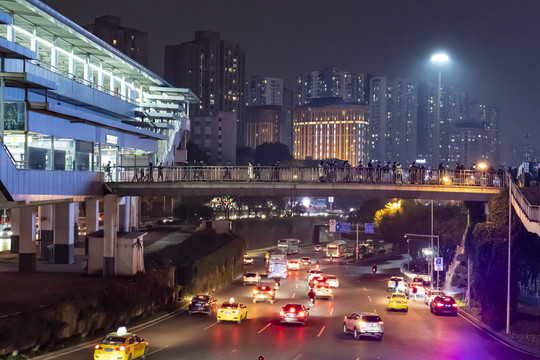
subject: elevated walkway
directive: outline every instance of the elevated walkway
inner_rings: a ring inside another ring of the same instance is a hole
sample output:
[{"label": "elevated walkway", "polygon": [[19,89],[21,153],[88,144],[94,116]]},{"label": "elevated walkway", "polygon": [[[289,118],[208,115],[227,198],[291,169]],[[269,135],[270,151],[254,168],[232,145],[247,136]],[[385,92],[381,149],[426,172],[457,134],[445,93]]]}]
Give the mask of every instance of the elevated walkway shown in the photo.
[{"label": "elevated walkway", "polygon": [[540,187],[530,187],[520,188],[512,181],[511,190],[511,200],[513,208],[527,230],[532,233],[535,233],[540,236]]}]

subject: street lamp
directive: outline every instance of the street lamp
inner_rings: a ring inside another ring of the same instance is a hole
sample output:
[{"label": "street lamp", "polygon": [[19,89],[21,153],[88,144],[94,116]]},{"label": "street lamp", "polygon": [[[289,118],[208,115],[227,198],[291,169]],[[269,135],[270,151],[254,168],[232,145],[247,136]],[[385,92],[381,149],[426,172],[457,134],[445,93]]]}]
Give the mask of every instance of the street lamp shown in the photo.
[{"label": "street lamp", "polygon": [[436,65],[439,69],[438,74],[438,81],[436,105],[437,109],[436,114],[436,119],[434,139],[436,139],[435,148],[435,154],[436,161],[435,165],[440,162],[440,118],[441,96],[441,76],[442,78],[441,70],[442,66],[450,62],[450,58],[447,54],[443,52],[439,52],[432,55],[430,61]]}]

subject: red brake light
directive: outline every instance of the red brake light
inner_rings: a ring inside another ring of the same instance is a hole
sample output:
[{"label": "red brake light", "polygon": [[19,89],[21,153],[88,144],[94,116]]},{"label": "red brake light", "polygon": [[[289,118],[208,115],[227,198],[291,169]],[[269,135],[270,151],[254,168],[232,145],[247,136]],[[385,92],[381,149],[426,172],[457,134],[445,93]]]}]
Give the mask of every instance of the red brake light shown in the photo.
[{"label": "red brake light", "polygon": [[190,300],[189,305],[192,305],[192,300]]},{"label": "red brake light", "polygon": [[436,303],[437,308],[438,307],[440,307],[444,306],[444,304],[440,302]]},{"label": "red brake light", "polygon": [[102,349],[100,345],[95,345],[95,349],[98,350]]},{"label": "red brake light", "polygon": [[283,310],[280,311],[280,316],[283,317],[285,316],[285,314]]},{"label": "red brake light", "polygon": [[294,312],[293,313],[297,310],[293,307],[291,307],[290,310],[290,312]]},{"label": "red brake light", "polygon": [[379,325],[380,323],[381,325],[385,323],[383,321],[379,321]]},{"label": "red brake light", "polygon": [[236,314],[240,313],[239,312],[239,310],[234,310],[233,312]]},{"label": "red brake light", "polygon": [[458,306],[457,303],[452,304],[453,307],[457,307]]},{"label": "red brake light", "polygon": [[221,307],[219,310],[218,308],[218,313],[221,313],[222,311]]},{"label": "red brake light", "polygon": [[274,291],[270,290],[272,291],[269,291],[269,294],[272,295],[274,294]]},{"label": "red brake light", "polygon": [[304,311],[300,311],[302,312],[299,312],[298,316],[300,317],[304,317],[305,315]]},{"label": "red brake light", "polygon": [[120,346],[117,350],[121,351],[125,351],[126,349],[126,347],[124,346]]}]

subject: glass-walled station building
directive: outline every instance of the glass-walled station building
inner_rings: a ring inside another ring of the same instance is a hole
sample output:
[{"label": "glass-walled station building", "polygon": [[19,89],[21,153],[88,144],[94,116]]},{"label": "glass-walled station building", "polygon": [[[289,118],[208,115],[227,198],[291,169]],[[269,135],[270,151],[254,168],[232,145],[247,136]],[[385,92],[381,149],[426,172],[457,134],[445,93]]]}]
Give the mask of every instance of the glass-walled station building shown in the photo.
[{"label": "glass-walled station building", "polygon": [[198,101],[195,95],[187,89],[174,88],[161,78],[38,0],[1,0],[0,5],[0,137],[9,156],[18,169],[99,172],[110,162],[112,167],[131,166],[144,166],[151,162],[155,164],[173,165],[184,161],[186,156],[185,147],[189,125],[188,113],[190,104]]}]

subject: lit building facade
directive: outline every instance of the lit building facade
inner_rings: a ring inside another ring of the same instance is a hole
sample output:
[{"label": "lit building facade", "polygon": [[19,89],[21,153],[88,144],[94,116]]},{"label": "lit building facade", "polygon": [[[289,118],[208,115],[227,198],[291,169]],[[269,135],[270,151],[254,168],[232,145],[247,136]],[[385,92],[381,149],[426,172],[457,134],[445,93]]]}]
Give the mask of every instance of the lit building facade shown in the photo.
[{"label": "lit building facade", "polygon": [[245,95],[246,101],[246,107],[251,106],[263,106],[267,105],[274,106],[283,106],[283,79],[277,78],[263,77],[257,76],[249,79],[246,83]]},{"label": "lit building facade", "polygon": [[294,159],[312,159],[319,160],[335,158],[334,159],[348,160],[352,166],[356,166],[360,160],[366,163],[368,159],[368,140],[369,124],[365,106],[356,104],[347,104],[342,99],[328,98],[312,100],[309,106],[301,106],[294,109]]},{"label": "lit building facade", "polygon": [[244,121],[245,105],[244,95],[245,77],[245,56],[244,51],[240,45],[234,42],[221,39],[219,32],[205,31],[197,31],[194,40],[177,45],[165,46],[165,78],[174,86],[190,88],[200,100],[198,107],[192,107],[192,116],[216,116],[218,112],[234,112],[237,120],[238,142],[242,143],[245,136],[245,125]]},{"label": "lit building facade", "polygon": [[418,106],[416,81],[397,77],[373,77],[370,81],[370,92],[371,100],[369,105],[370,113],[370,159],[383,163],[388,161],[406,164],[416,160],[417,154],[417,114]]},{"label": "lit building facade", "polygon": [[121,21],[120,17],[107,15],[96,18],[93,24],[86,25],[84,28],[113,47],[131,58],[142,65],[148,67],[148,33],[139,31],[135,29],[128,28],[121,26]]},{"label": "lit building facade", "polygon": [[293,123],[294,99],[294,94],[292,90],[284,88],[283,105],[283,124],[282,129],[281,138],[280,142],[286,145],[291,153],[293,152],[294,145],[293,143],[294,139],[293,132],[294,134]]},{"label": "lit building facade", "polygon": [[356,74],[331,67],[328,67],[321,70],[308,73],[302,73],[297,75],[297,84],[295,100],[296,106],[301,106],[309,104],[314,99],[336,97],[343,99],[347,103],[365,104],[369,98],[368,93],[370,76],[365,74]]},{"label": "lit building facade", "polygon": [[281,106],[274,106],[269,105],[265,106],[250,106],[246,108],[246,147],[254,148],[265,143],[280,142],[283,123],[283,116],[284,114]]}]

